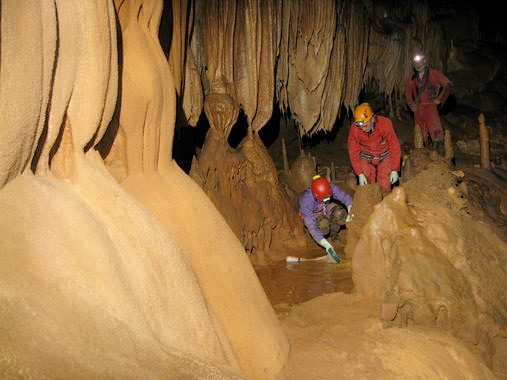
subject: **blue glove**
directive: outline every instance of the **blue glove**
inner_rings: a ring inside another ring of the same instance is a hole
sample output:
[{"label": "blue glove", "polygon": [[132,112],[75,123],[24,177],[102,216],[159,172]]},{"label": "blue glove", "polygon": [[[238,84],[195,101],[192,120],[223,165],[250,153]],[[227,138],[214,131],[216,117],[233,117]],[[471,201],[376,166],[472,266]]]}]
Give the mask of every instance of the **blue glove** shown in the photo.
[{"label": "blue glove", "polygon": [[391,171],[390,178],[390,183],[393,184],[397,182],[399,178],[397,171]]},{"label": "blue glove", "polygon": [[334,249],[330,242],[329,243],[326,239],[322,239],[319,243],[322,247],[326,248],[326,250],[327,254],[333,258],[333,260],[337,262],[338,264],[341,260],[339,256],[338,256],[334,250]]},{"label": "blue glove", "polygon": [[341,260],[334,250],[334,249],[330,243],[324,238],[318,243],[324,248],[325,248],[327,253],[328,253],[338,264]]},{"label": "blue glove", "polygon": [[364,174],[360,173],[358,177],[359,181],[359,186],[363,186],[367,184],[367,180]]},{"label": "blue glove", "polygon": [[338,264],[341,260],[334,250],[333,247],[329,247],[331,248],[326,249],[327,252]]}]

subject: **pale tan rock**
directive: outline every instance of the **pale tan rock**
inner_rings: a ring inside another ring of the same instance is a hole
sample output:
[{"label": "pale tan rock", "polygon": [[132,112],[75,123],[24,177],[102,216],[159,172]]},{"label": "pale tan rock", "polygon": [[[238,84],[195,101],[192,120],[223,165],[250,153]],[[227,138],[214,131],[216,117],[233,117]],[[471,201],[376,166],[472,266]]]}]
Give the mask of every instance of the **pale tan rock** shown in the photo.
[{"label": "pale tan rock", "polygon": [[187,123],[192,126],[196,126],[197,124],[203,108],[203,92],[200,77],[192,52],[188,50],[185,73],[185,79],[183,95],[183,105],[182,105],[185,115]]},{"label": "pale tan rock", "polygon": [[446,161],[450,164],[452,164],[452,160],[454,159],[454,150],[452,141],[452,137],[451,133],[449,129],[447,129],[446,128],[444,137],[445,157]]},{"label": "pale tan rock", "polygon": [[[229,378],[237,377],[228,365],[225,352],[226,342],[214,316],[210,313],[194,271],[165,226],[121,188],[107,171],[100,157],[93,147],[110,121],[117,96],[116,69],[115,14],[112,2],[92,0],[80,1],[40,1],[41,9],[32,4],[34,12],[41,12],[43,25],[55,27],[57,11],[60,19],[54,34],[48,33],[43,36],[54,40],[39,49],[24,52],[31,61],[25,61],[5,53],[40,37],[41,23],[20,23],[28,16],[37,22],[38,18],[16,1],[2,1],[2,31],[24,25],[24,33],[1,35],[2,61],[1,105],[9,103],[3,88],[14,78],[20,88],[31,88],[36,83],[44,83],[45,73],[60,67],[49,92],[51,105],[46,120],[46,109],[39,106],[22,110],[29,124],[10,122],[8,131],[29,130],[36,137],[37,153],[30,157],[37,175],[27,172],[12,178],[0,192],[0,253],[2,264],[0,280],[0,344],[3,375],[7,377],[44,378],[103,377],[165,377],[169,372],[178,377],[202,378],[203,374],[216,371],[218,377]],[[41,54],[52,57],[56,45],[59,52],[53,64],[39,72]],[[21,138],[1,147],[1,153],[11,148],[20,153],[27,141]],[[53,119],[48,135],[37,136],[37,126]],[[2,115],[15,121],[20,108],[4,108]],[[40,104],[48,96],[41,90],[37,100],[26,94],[27,104]],[[6,173],[16,173],[19,163],[10,167],[8,159],[5,163]],[[24,77],[6,72],[6,67],[17,67]],[[56,179],[47,169],[48,164],[58,177],[66,177],[66,181]],[[67,49],[84,55],[72,55]],[[52,154],[53,162],[45,162]]]},{"label": "pale tan rock", "polygon": [[189,44],[190,40],[189,36],[191,28],[188,26],[193,24],[193,14],[194,8],[188,0],[176,0],[171,3],[172,23],[172,35],[171,48],[168,60],[170,68],[174,78],[175,87],[178,95],[182,94],[182,88],[185,88],[185,82],[187,78],[186,73],[186,67],[185,63],[189,52],[186,48]]},{"label": "pale tan rock", "polygon": [[416,123],[414,126],[414,148],[416,149],[420,149],[424,147],[424,139],[421,130],[420,126]]},{"label": "pale tan rock", "polygon": [[[228,365],[253,378],[273,377],[284,365],[288,352],[288,343],[271,306],[259,283],[239,240],[201,188],[171,160],[175,111],[175,93],[172,75],[158,41],[156,23],[160,16],[162,0],[136,3],[128,2],[117,4],[123,39],[122,103],[119,121],[125,136],[128,174],[121,185],[162,221],[176,240],[193,268],[214,321],[215,330],[220,338]],[[228,69],[211,65],[208,69],[208,79],[223,78],[226,90],[230,90]],[[207,55],[213,56],[219,53],[210,45]],[[207,90],[211,92],[214,81],[208,81]],[[141,18],[136,17],[142,5]],[[220,133],[228,133],[224,128]]]},{"label": "pale tan rock", "polygon": [[[121,140],[114,139],[114,133],[106,137],[116,145],[125,142],[124,159],[108,161],[123,164],[127,176],[123,183],[159,215],[160,220],[124,191],[109,174],[95,148],[111,119],[117,96],[116,26],[113,2],[93,0],[25,3],[7,0],[2,2],[2,75],[0,105],[10,128],[1,128],[8,138],[2,141],[2,184],[9,182],[0,192],[0,220],[2,271],[1,281],[0,336],[3,372],[8,377],[149,377],[203,378],[212,373],[219,378],[239,378],[238,368],[255,378],[272,377],[283,365],[288,352],[287,340],[243,250],[226,223],[195,183],[170,162],[175,110],[175,92],[170,70],[156,38],[163,1],[115,1],[122,29],[122,111],[117,121]],[[34,88],[33,92],[5,93],[15,83],[21,89]],[[37,130],[52,119],[47,136]],[[51,107],[47,119],[44,105],[50,95]],[[25,171],[30,160],[37,176]],[[197,231],[200,240],[194,242],[189,232]],[[52,89],[47,75],[56,72]],[[35,22],[26,24],[19,21],[28,17]],[[54,178],[48,169],[67,181]],[[60,20],[54,34],[57,11]],[[43,24],[50,29],[41,35]],[[42,60],[49,65],[40,71]],[[57,41],[60,54],[54,55]],[[6,67],[19,69],[9,73]],[[27,56],[12,54],[17,50]]]},{"label": "pale tan rock", "polygon": [[[33,154],[43,130],[45,120],[42,116],[47,108],[51,87],[51,78],[54,65],[56,44],[56,19],[54,15],[56,11],[54,2],[33,0],[20,3],[15,1],[3,1],[1,5],[1,14],[2,20],[9,20],[9,24],[2,28],[1,39],[2,66],[3,70],[0,91],[0,166],[0,188],[25,170],[30,167]],[[31,20],[29,27],[23,20]],[[30,70],[23,70],[22,67],[30,67]],[[20,40],[18,35],[23,35],[24,39]]]}]

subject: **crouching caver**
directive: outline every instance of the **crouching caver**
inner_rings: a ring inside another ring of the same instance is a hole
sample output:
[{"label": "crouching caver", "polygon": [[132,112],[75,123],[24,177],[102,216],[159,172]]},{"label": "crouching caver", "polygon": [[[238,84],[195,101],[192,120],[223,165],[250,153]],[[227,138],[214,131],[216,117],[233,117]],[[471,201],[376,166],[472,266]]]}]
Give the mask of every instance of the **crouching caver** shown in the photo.
[{"label": "crouching caver", "polygon": [[[313,177],[312,185],[304,191],[300,197],[300,213],[309,232],[313,239],[321,246],[326,249],[327,253],[337,262],[341,261],[331,244],[325,237],[328,235],[331,240],[338,241],[338,233],[343,225],[351,219],[350,209],[352,204],[352,198],[346,193],[334,184],[330,184],[326,179],[317,175]],[[342,203],[347,209],[347,211],[340,205],[332,201],[333,199]]]}]

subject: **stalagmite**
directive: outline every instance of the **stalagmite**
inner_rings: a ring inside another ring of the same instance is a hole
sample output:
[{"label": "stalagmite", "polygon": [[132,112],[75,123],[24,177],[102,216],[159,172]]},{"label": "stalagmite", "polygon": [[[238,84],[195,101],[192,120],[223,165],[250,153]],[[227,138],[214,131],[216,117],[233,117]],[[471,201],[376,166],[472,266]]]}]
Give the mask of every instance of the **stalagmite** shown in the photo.
[{"label": "stalagmite", "polygon": [[354,215],[354,217],[351,221],[347,223],[347,243],[345,250],[347,257],[353,257],[358,243],[361,238],[363,229],[370,215],[374,210],[374,205],[382,200],[382,193],[377,183],[358,187],[354,195],[353,204],[351,211]]},{"label": "stalagmite", "polygon": [[414,148],[419,149],[423,148],[424,146],[424,141],[420,126],[416,123],[414,126]]},{"label": "stalagmite", "polygon": [[481,161],[481,168],[490,168],[490,161],[489,138],[489,132],[488,127],[485,122],[485,117],[483,113],[481,113],[478,118],[479,122],[480,149]]},{"label": "stalagmite", "polygon": [[331,181],[335,181],[336,173],[335,168],[334,161],[331,161]]},{"label": "stalagmite", "polygon": [[451,164],[453,159],[454,159],[454,150],[452,141],[452,137],[451,133],[449,129],[445,129],[444,141],[445,155],[445,160],[450,164]]}]

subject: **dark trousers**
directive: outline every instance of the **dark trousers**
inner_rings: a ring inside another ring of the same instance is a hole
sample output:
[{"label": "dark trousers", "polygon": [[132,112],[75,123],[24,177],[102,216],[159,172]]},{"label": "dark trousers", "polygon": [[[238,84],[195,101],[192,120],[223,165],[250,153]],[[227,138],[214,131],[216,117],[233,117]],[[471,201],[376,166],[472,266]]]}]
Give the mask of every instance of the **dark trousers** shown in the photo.
[{"label": "dark trousers", "polygon": [[317,216],[316,221],[318,227],[324,236],[329,235],[333,237],[337,235],[341,228],[345,223],[347,215],[347,211],[340,205],[336,205],[331,211],[329,216],[325,215],[321,215]]}]

